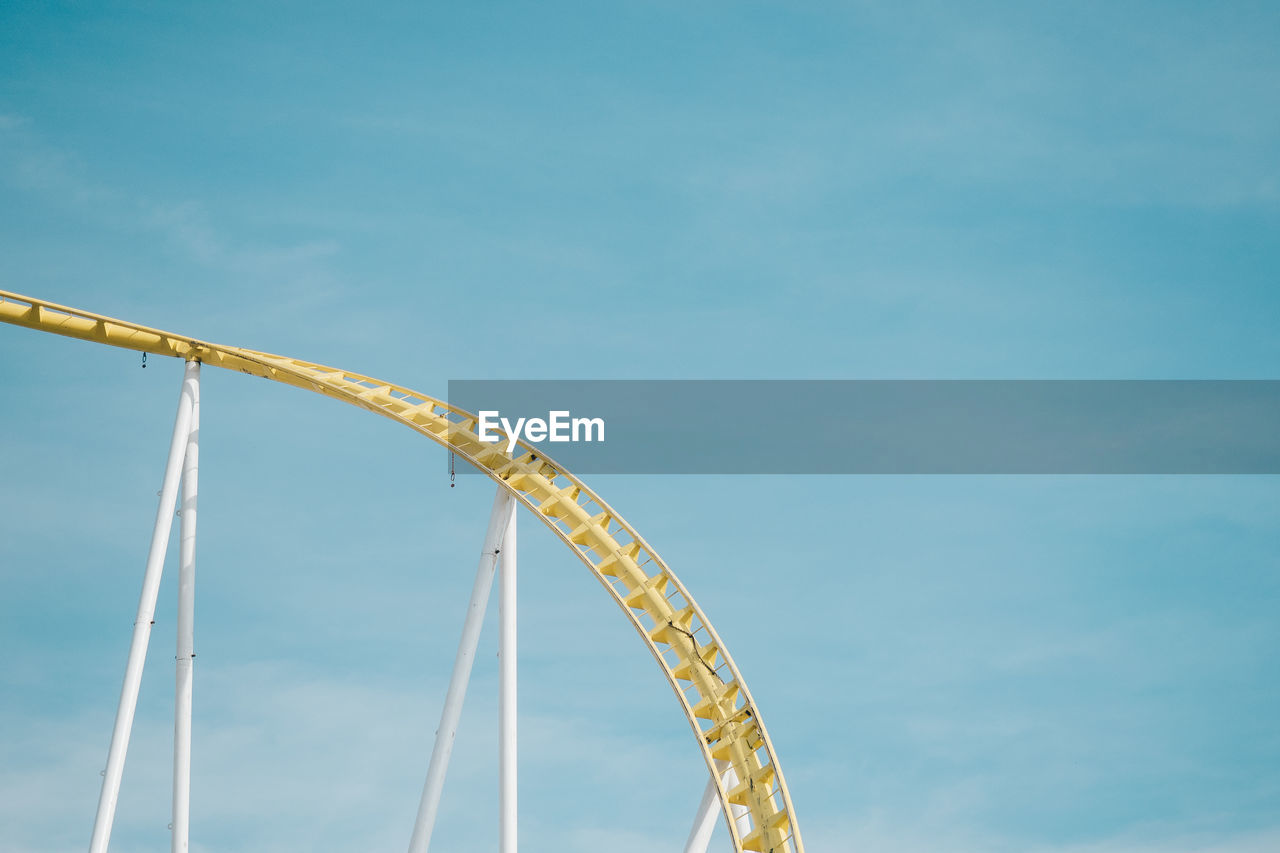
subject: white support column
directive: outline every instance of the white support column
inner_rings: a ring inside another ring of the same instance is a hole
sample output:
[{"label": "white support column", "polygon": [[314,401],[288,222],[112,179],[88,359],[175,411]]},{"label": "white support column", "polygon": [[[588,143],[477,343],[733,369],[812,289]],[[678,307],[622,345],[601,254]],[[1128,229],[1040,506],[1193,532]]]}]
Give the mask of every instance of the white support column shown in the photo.
[{"label": "white support column", "polygon": [[471,597],[428,769],[427,776],[409,847],[410,853],[426,853],[437,815],[443,784],[474,659],[484,615],[504,534],[514,509],[515,499],[503,488],[499,487],[493,504]]},{"label": "white support column", "polygon": [[[720,799],[715,780],[709,779],[700,802],[691,832],[684,848],[684,853],[706,853],[714,830],[716,814],[720,809]],[[749,809],[743,805],[732,804],[730,808],[740,837],[744,837],[750,832]],[[727,792],[738,784],[738,778],[734,769],[726,761],[716,761],[717,767],[723,774],[722,779],[724,788]]]},{"label": "white support column", "polygon": [[500,740],[500,842],[499,853],[517,853],[518,831],[517,774],[517,513],[512,511],[501,547],[500,570],[500,689],[499,712]]},{"label": "white support column", "polygon": [[185,454],[198,378],[199,363],[187,362],[155,520],[121,693],[116,715],[89,849],[89,853],[105,853],[113,824],[123,768],[135,712],[143,666],[149,641],[162,570],[174,512],[182,463]]},{"label": "white support column", "polygon": [[192,696],[194,654],[194,609],[195,553],[198,485],[200,412],[199,364],[194,362],[194,396],[183,470],[179,542],[180,547],[177,628],[173,793],[171,853],[187,853],[189,840]]},{"label": "white support column", "polygon": [[716,815],[718,811],[719,797],[714,779],[709,779],[699,804],[691,832],[684,848],[684,853],[704,853],[708,850],[714,829]]}]

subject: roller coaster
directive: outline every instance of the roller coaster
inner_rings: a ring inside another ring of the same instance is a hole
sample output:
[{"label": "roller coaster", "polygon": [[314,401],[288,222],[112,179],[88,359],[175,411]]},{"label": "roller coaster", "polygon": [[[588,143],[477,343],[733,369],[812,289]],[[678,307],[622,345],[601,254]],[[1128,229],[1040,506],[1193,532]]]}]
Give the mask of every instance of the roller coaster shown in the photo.
[{"label": "roller coaster", "polygon": [[495,481],[497,492],[482,551],[481,560],[410,846],[410,853],[426,852],[486,601],[495,571],[502,574],[501,702],[501,851],[515,852],[515,690],[514,629],[515,508],[521,505],[551,530],[605,588],[658,664],[690,725],[710,777],[684,851],[704,853],[710,843],[717,810],[722,815],[735,851],[803,853],[804,849],[787,785],[758,709],[736,664],[705,614],[669,566],[626,520],[583,482],[528,443],[486,443],[478,437],[476,416],[418,391],[345,370],[238,347],[220,345],[0,290],[0,322],[186,362],[155,530],[89,852],[102,853],[107,849],[157,592],[178,491],[182,489],[178,628],[179,640],[172,850],[185,853],[188,843],[192,644],[191,599],[194,593],[195,498],[198,462],[199,372],[202,365],[224,368],[322,394],[400,423],[441,446]]}]

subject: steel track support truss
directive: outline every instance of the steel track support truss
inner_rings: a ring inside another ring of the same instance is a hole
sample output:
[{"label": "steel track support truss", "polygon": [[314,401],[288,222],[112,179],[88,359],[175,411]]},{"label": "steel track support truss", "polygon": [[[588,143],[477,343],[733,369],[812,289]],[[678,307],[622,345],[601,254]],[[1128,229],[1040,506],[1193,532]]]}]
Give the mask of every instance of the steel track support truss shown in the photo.
[{"label": "steel track support truss", "polygon": [[500,575],[500,680],[499,721],[500,853],[516,853],[517,826],[516,819],[516,529],[515,500],[508,491],[499,488],[496,493],[481,551],[480,559],[430,760],[423,791],[409,846],[410,853],[427,853],[437,817],[442,792],[495,572]]},{"label": "steel track support truss", "polygon": [[194,572],[199,426],[200,362],[191,359],[186,364],[146,565],[133,631],[89,848],[90,853],[105,853],[109,844],[154,616],[159,588],[181,482],[182,492],[175,717],[172,852],[184,853],[188,848],[190,773],[190,740],[193,652]]},{"label": "steel track support truss", "polygon": [[[0,322],[159,356],[176,357],[260,377],[327,396],[399,423],[438,445],[487,476],[561,540],[607,592],[652,655],[674,693],[712,778],[734,850],[764,853],[805,853],[790,794],[760,711],[727,647],[675,572],[624,518],[580,479],[551,460],[538,447],[519,441],[515,450],[481,440],[475,415],[422,392],[350,371],[283,356],[200,340],[2,290],[0,290]],[[754,616],[761,631],[786,631],[766,607]]]}]

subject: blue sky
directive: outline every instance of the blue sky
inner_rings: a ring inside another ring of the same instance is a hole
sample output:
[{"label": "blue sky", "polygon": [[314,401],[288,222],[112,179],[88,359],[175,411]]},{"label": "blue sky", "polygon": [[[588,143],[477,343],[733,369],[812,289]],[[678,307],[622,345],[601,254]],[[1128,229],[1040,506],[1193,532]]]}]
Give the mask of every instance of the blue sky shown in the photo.
[{"label": "blue sky", "polygon": [[[1276,378],[1279,372],[1280,16],[1271,4],[1075,3],[870,3],[383,6],[376,10],[327,4],[4,4],[0,19],[0,287],[213,340],[331,363],[439,394],[456,378]],[[683,577],[735,655],[774,735],[811,851],[1256,853],[1280,848],[1278,485],[1269,477],[607,477],[592,481]],[[448,488],[443,454],[410,433],[333,402],[237,375],[206,372],[202,430],[193,850],[398,850],[407,840],[492,492],[475,477]],[[83,850],[89,834],[181,372],[178,364],[3,327],[0,358],[0,847],[22,851]],[[588,574],[528,518],[521,537],[524,850],[679,849],[703,784],[697,749],[655,666]],[[174,586],[168,567],[112,850],[156,849],[167,843]],[[464,721],[434,849],[465,852],[494,844],[496,687],[491,624]]]}]

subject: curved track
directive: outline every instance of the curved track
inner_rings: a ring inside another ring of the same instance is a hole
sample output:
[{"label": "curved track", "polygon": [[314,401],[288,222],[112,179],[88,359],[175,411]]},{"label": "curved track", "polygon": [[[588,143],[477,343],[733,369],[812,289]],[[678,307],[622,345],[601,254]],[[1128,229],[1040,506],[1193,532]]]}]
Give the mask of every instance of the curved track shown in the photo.
[{"label": "curved track", "polygon": [[[618,604],[661,667],[693,729],[705,761],[720,790],[722,807],[735,849],[765,853],[804,853],[789,794],[771,743],[741,674],[701,609],[655,550],[616,512],[580,480],[524,442],[514,454],[505,452],[505,442],[486,444],[477,437],[475,416],[422,393],[351,372],[270,354],[196,340],[0,290],[0,321],[43,331],[152,354],[180,358],[270,379],[332,397],[404,424],[479,468],[545,523],[591,571]],[[746,808],[750,824],[744,833],[729,812],[732,803]],[[732,766],[739,782],[726,791],[717,768]]]}]

